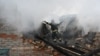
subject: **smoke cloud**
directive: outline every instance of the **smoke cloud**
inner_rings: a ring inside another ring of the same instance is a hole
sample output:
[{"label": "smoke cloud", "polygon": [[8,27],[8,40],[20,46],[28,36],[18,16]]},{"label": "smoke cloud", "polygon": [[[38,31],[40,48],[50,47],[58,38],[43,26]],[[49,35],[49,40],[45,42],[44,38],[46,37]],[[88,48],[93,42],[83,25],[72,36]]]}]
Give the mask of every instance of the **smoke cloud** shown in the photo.
[{"label": "smoke cloud", "polygon": [[[45,20],[49,22],[53,19],[58,23],[60,22],[62,16],[76,15],[74,16],[77,18],[78,22],[78,24],[82,26],[85,31],[86,32],[92,30],[96,31],[100,31],[100,24],[99,26],[100,22],[99,23],[100,19],[100,15],[99,17],[100,13],[100,0],[47,0],[49,1],[45,0],[0,0],[0,19],[3,19],[5,24],[9,25],[15,28],[19,31],[28,31],[33,29],[37,29],[40,25],[43,20]],[[64,20],[64,21],[68,21],[65,23],[66,25],[69,20],[67,16]]]}]

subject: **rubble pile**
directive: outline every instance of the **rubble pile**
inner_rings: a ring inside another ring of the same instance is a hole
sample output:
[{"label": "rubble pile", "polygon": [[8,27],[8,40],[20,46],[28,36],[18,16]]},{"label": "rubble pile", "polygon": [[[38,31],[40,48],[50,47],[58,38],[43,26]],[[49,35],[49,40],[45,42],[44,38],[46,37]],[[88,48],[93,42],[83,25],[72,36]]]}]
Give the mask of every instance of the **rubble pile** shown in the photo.
[{"label": "rubble pile", "polygon": [[[30,46],[30,48],[29,47],[25,47],[25,49],[29,48],[30,49],[33,51],[31,52],[35,51],[44,52],[48,54],[48,55],[57,56],[64,56],[64,55],[68,56],[72,55],[70,56],[80,56],[84,55],[89,56],[94,55],[96,53],[100,52],[100,33],[98,32],[93,32],[91,31],[87,33],[89,34],[83,35],[82,34],[82,30],[84,29],[80,29],[76,26],[72,27],[71,25],[73,25],[73,19],[68,25],[64,31],[59,31],[58,27],[62,22],[58,24],[56,24],[52,22],[53,23],[49,23],[45,21],[44,21],[42,25],[39,29],[35,31],[34,30],[32,31],[20,33],[22,34],[22,37],[19,39],[22,40],[23,45]],[[4,34],[0,34],[0,38],[10,39],[9,38],[9,37],[13,40],[17,39],[15,38],[20,36],[14,35],[11,33],[8,34],[8,33],[7,34],[3,33]],[[19,49],[19,48],[23,49],[24,47],[25,46],[21,47],[17,47],[14,46],[15,48],[13,48],[11,49],[15,49],[17,50],[16,48],[17,48]],[[96,54],[95,56],[100,56]],[[50,26],[50,28],[48,27],[46,26]],[[6,31],[8,32],[9,32],[10,31]]]},{"label": "rubble pile", "polygon": [[53,46],[48,45],[42,41],[37,41],[35,42],[30,39],[25,39],[27,40],[23,43],[25,44],[27,42],[32,45],[33,45],[33,49],[31,50],[36,51],[41,51],[45,52],[50,55],[55,56],[63,56],[63,54],[59,53],[57,50],[52,47]]},{"label": "rubble pile", "polygon": [[[76,48],[77,49],[85,52],[87,52],[97,49],[100,47],[99,41],[100,41],[100,33],[96,33],[95,37],[93,38],[93,43],[91,44],[90,43],[84,43],[84,39],[85,37],[79,37],[73,40],[73,43],[74,41],[77,43],[76,45],[72,44],[72,45],[69,45],[69,47]],[[57,56],[60,55],[60,56],[64,54],[59,53],[60,52],[55,49],[52,46],[49,45],[43,41],[40,40],[36,41],[35,40],[33,41],[33,39],[26,39],[26,41],[34,46],[34,49],[33,50],[43,51],[44,50],[44,51],[47,51],[47,53],[51,54],[50,54],[55,56],[57,55]],[[57,44],[54,44],[57,45]],[[66,47],[67,47],[67,44]],[[85,39],[85,40],[87,40]],[[77,45],[78,44],[78,45]]]},{"label": "rubble pile", "polygon": [[[79,55],[77,56],[83,55],[89,52],[92,53],[91,51],[98,50],[99,50],[100,46],[99,41],[100,37],[99,35],[98,37],[99,33],[90,31],[91,32],[87,32],[89,33],[85,35],[82,35],[82,29],[78,29],[77,26],[70,28],[66,28],[65,31],[61,32],[58,31],[58,25],[60,24],[47,23],[49,22],[44,21],[42,25],[42,26],[39,31],[37,31],[38,33],[35,32],[35,31],[24,33],[23,32],[23,36],[22,39],[23,37],[23,42],[27,41],[26,40],[34,46],[37,47],[34,49],[43,50],[49,50],[47,49],[51,50],[52,54],[55,53],[56,53],[56,52],[52,52],[56,50],[57,52],[58,53],[59,52],[63,54],[68,56],[70,55],[74,56],[77,55],[75,56]],[[47,25],[50,25],[51,27],[51,31],[48,27],[47,29]],[[71,26],[71,22],[70,23],[70,24],[66,27]],[[49,46],[53,47],[49,49],[48,46]],[[73,55],[74,54],[76,55]]]}]

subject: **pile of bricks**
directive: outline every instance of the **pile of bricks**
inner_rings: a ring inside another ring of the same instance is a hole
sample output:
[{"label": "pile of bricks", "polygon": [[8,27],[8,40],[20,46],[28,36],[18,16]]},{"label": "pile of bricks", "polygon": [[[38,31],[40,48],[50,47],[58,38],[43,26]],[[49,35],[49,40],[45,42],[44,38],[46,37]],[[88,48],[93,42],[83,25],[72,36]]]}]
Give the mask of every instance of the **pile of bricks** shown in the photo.
[{"label": "pile of bricks", "polygon": [[[22,38],[16,35],[12,34],[9,34],[4,33],[0,34],[0,48],[9,48],[10,50],[9,55],[12,56],[64,56],[58,52],[51,47],[49,46],[45,46],[45,43],[43,42],[39,42],[35,44],[32,44],[26,41],[27,42],[23,43]],[[98,47],[100,47],[100,43],[99,45],[100,41],[100,33],[97,33],[97,34],[94,40],[95,40],[95,43],[94,44]],[[30,42],[31,42],[31,41],[30,40]],[[41,47],[40,48],[40,46],[41,46]]]},{"label": "pile of bricks", "polygon": [[60,56],[62,55],[55,50],[54,49],[53,53],[51,47],[47,48],[49,47],[42,48],[39,48],[39,45],[44,44],[43,42],[37,45],[34,45],[27,42],[25,43],[23,43],[22,38],[17,36],[18,35],[10,34],[9,34],[4,33],[0,34],[0,48],[9,48],[10,50],[9,55],[12,56]]}]

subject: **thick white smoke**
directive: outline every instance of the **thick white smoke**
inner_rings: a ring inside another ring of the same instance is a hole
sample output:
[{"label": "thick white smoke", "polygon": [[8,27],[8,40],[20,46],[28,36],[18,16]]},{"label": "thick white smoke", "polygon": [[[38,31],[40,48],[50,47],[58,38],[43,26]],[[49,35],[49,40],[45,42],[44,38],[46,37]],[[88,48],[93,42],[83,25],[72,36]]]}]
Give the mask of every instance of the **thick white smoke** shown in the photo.
[{"label": "thick white smoke", "polygon": [[[64,15],[74,14],[76,15],[79,22],[79,26],[80,25],[87,31],[91,30],[89,29],[94,30],[98,28],[100,31],[99,27],[100,27],[99,23],[100,24],[99,20],[100,16],[99,17],[100,13],[100,0],[0,0],[0,19],[1,19],[5,20],[5,24],[7,24],[14,27],[15,28],[19,31],[26,31],[38,28],[43,20],[46,20],[50,22],[51,19],[53,19],[57,22],[59,22],[59,18]],[[68,18],[64,19],[67,20],[67,19]]]}]

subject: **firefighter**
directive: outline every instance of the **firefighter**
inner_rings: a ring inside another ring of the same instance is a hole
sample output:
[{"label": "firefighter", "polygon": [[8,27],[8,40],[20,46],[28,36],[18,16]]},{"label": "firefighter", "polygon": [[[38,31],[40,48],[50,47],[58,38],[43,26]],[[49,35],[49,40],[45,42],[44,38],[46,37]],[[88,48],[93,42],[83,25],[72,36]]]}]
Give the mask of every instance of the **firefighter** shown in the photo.
[{"label": "firefighter", "polygon": [[48,32],[48,30],[47,26],[46,21],[43,21],[42,26],[42,32],[45,36]]},{"label": "firefighter", "polygon": [[42,22],[41,33],[43,35],[40,35],[49,40],[51,39],[48,38],[46,37],[51,37],[51,31],[50,33],[51,29],[50,31],[50,25],[46,24],[49,22],[44,21]]},{"label": "firefighter", "polygon": [[[46,24],[50,25],[51,27],[52,38],[53,38],[55,42],[57,38],[58,39],[59,36],[57,35],[58,31],[58,27],[62,22],[58,24],[55,23],[53,19],[51,22],[51,23],[46,22]],[[61,40],[60,38],[59,40]]]}]

